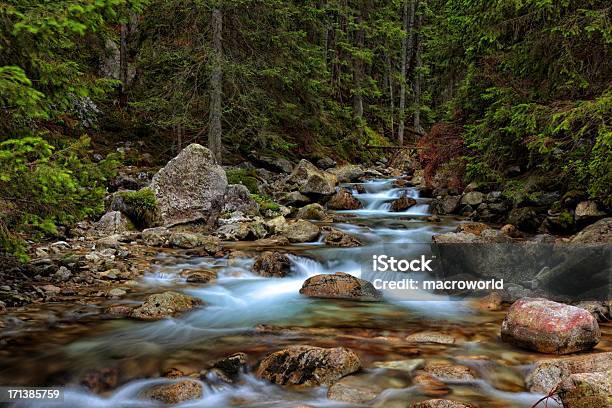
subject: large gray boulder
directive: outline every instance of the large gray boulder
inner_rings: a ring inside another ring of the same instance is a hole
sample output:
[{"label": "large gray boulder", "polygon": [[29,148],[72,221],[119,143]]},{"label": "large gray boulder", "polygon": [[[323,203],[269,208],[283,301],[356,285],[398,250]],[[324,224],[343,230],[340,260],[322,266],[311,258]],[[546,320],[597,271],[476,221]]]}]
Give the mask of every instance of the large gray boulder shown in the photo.
[{"label": "large gray boulder", "polygon": [[608,243],[612,242],[612,218],[608,217],[588,226],[571,238],[571,243]]},{"label": "large gray boulder", "polygon": [[216,164],[213,155],[210,150],[198,144],[191,144],[184,149],[153,177],[151,187],[155,193],[164,226],[170,226],[192,222],[201,221],[210,226],[215,223],[223,207],[223,202],[228,183],[225,172],[222,167]]},{"label": "large gray boulder", "polygon": [[300,193],[307,194],[330,195],[335,194],[335,187],[338,182],[336,176],[321,170],[305,159],[302,159],[288,177],[285,182],[288,186],[294,186],[298,189]]}]

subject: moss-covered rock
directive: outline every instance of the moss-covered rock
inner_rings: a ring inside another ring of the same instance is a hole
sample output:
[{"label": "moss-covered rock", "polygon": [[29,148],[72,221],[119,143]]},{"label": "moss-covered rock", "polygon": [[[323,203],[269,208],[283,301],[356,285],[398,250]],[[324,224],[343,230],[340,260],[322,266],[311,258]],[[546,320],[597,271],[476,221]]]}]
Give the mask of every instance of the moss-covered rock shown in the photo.
[{"label": "moss-covered rock", "polygon": [[138,228],[147,228],[159,225],[160,219],[159,211],[155,194],[150,188],[146,187],[137,191],[124,191],[116,193],[113,197],[111,205],[111,210],[115,211],[119,211],[127,216],[134,225]]}]

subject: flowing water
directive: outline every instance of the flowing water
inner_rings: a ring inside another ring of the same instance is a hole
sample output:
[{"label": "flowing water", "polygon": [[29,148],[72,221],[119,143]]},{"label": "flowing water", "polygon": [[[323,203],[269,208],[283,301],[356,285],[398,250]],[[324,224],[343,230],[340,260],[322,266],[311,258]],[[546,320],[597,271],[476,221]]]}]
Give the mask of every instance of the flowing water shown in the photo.
[{"label": "flowing water", "polygon": [[[360,375],[385,390],[365,407],[406,407],[410,401],[427,399],[411,382],[411,373],[396,366],[385,368],[385,362],[400,361],[406,366],[431,361],[444,361],[470,366],[478,375],[479,380],[450,383],[450,392],[445,398],[474,402],[483,407],[529,407],[541,396],[525,391],[523,379],[534,358],[533,354],[520,351],[502,343],[497,337],[504,312],[484,312],[472,308],[469,303],[442,298],[432,301],[405,300],[390,292],[384,302],[372,303],[311,299],[301,296],[299,290],[304,280],[313,275],[341,271],[361,276],[360,251],[387,244],[402,244],[408,249],[429,243],[433,234],[454,230],[457,220],[447,219],[440,223],[427,222],[428,200],[419,197],[418,189],[395,188],[392,180],[377,180],[350,187],[365,207],[359,210],[339,212],[349,221],[332,225],[359,238],[367,248],[329,248],[320,243],[291,247],[292,274],[285,278],[262,278],[249,272],[256,252],[250,252],[244,243],[238,244],[247,256],[241,258],[219,259],[160,253],[138,288],[142,294],[174,289],[201,298],[207,306],[176,318],[155,322],[138,322],[127,319],[103,320],[86,317],[102,306],[62,305],[66,309],[75,308],[84,315],[78,321],[62,324],[46,332],[33,332],[14,344],[8,343],[0,353],[0,384],[27,385],[66,385],[65,401],[56,405],[31,403],[18,406],[106,407],[110,408],[155,406],[154,402],[139,398],[144,390],[158,384],[175,380],[159,378],[160,373],[172,366],[188,373],[199,372],[208,362],[236,352],[246,352],[252,364],[268,353],[289,345],[304,344],[329,347],[348,346],[360,355],[364,369]],[[328,400],[325,388],[295,389],[278,386],[256,379],[252,372],[245,372],[238,383],[229,385],[208,377],[203,398],[182,403],[180,407],[293,407],[304,404],[316,407],[348,407],[357,405]],[[77,384],[91,371],[116,369],[121,386],[99,395],[88,392]],[[405,343],[405,335],[424,330],[442,331],[457,337],[457,344],[447,345]],[[180,271],[199,268],[216,269],[219,278],[213,284],[189,285],[181,276]],[[417,204],[404,213],[389,213],[389,202],[405,193],[417,200]]]}]

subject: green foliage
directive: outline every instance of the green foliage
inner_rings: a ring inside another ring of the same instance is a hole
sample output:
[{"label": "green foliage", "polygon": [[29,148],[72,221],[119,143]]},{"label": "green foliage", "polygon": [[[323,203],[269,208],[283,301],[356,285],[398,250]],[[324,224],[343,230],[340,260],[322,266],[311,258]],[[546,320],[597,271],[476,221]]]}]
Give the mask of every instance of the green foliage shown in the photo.
[{"label": "green foliage", "polygon": [[147,187],[137,191],[118,192],[117,194],[123,202],[122,210],[138,228],[144,228],[153,226],[157,223],[158,217],[158,209],[157,200],[154,191]]},{"label": "green foliage", "polygon": [[19,139],[13,139],[0,143],[0,247],[10,253],[16,253],[22,257],[26,254],[19,233],[25,233],[32,236],[56,235],[58,225],[69,225],[85,217],[99,215],[104,209],[105,181],[113,175],[117,162],[116,157],[110,157],[95,165],[84,159],[90,139],[84,137],[72,144],[56,149],[40,137],[26,137]]},{"label": "green foliage", "polygon": [[431,67],[429,86],[440,117],[463,123],[465,143],[470,151],[466,158],[466,182],[481,180],[507,183],[509,191],[522,189],[507,182],[504,172],[509,166],[518,165],[532,173],[547,174],[568,188],[579,189],[609,205],[612,201],[610,117],[612,113],[608,63],[611,58],[612,27],[606,1],[584,0],[561,2],[534,0],[518,1],[486,0],[447,2],[440,0],[429,3],[433,13],[428,35],[426,57]]},{"label": "green foliage", "polygon": [[257,180],[254,172],[243,169],[228,169],[226,173],[228,184],[240,184],[244,185],[248,189],[251,194],[257,194],[259,190]]},{"label": "green foliage", "polygon": [[267,196],[265,196],[257,194],[251,194],[251,197],[259,204],[261,212],[262,211],[270,210],[273,211],[277,211],[280,209],[280,205],[273,201],[273,199]]}]

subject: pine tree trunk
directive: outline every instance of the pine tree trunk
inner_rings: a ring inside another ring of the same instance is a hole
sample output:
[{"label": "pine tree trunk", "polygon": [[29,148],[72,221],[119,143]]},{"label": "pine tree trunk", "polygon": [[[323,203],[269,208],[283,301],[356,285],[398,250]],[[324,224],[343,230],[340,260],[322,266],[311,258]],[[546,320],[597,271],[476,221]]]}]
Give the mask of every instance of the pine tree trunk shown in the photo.
[{"label": "pine tree trunk", "polygon": [[215,8],[212,13],[212,42],[213,48],[212,71],[210,86],[210,119],[208,140],[209,148],[213,154],[217,162],[221,163],[221,151],[222,145],[221,140],[222,132],[221,121],[222,99],[222,15],[220,8]]},{"label": "pine tree trunk", "polygon": [[[354,89],[353,94],[353,113],[358,133],[358,141],[361,140],[363,133],[363,115],[364,111],[363,106],[362,89],[362,85],[364,73],[364,64],[362,58],[358,56],[353,58],[353,85]],[[355,44],[358,49],[362,49],[365,41],[365,32],[363,28],[358,28],[355,39]],[[356,19],[356,24],[360,24],[362,22],[361,17],[357,16]]]},{"label": "pine tree trunk", "polygon": [[401,147],[404,142],[405,119],[406,111],[406,96],[407,70],[412,53],[412,46],[414,35],[415,0],[410,0],[410,10],[408,7],[408,0],[404,0],[403,24],[406,35],[402,43],[401,64],[401,73],[400,77],[401,81],[400,88],[399,117],[398,134],[398,143]]},{"label": "pine tree trunk", "polygon": [[[414,129],[417,134],[423,134],[424,131],[420,124],[421,98],[422,66],[422,59],[421,57],[423,42],[422,36],[419,32],[417,39],[417,43],[415,55],[415,71],[414,94],[415,111],[414,112]],[[422,14],[419,14],[418,19],[418,30],[420,31],[422,27],[423,18]]]}]

